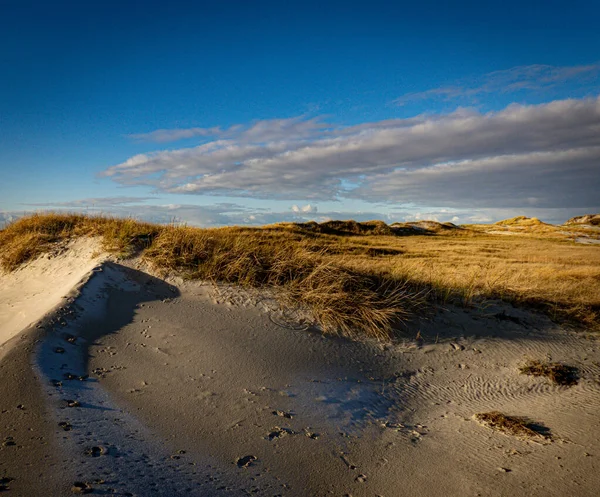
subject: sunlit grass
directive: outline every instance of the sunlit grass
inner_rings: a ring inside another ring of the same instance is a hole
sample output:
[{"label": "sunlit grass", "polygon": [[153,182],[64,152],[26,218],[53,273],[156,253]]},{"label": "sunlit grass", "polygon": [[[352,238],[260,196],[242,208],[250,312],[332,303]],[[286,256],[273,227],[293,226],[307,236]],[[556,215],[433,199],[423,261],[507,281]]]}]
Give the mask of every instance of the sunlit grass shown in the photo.
[{"label": "sunlit grass", "polygon": [[251,287],[274,287],[280,289],[281,298],[308,307],[325,331],[349,334],[361,333],[386,339],[397,322],[408,318],[426,299],[433,302],[478,305],[487,299],[498,299],[542,310],[555,319],[568,320],[594,328],[599,328],[600,296],[600,247],[572,243],[557,227],[524,220],[507,222],[503,226],[517,225],[512,235],[488,235],[485,231],[496,227],[483,225],[458,228],[448,224],[400,223],[389,226],[379,221],[367,223],[341,222],[272,225],[258,228],[234,227],[211,229],[159,225],[108,217],[59,214],[40,214],[21,219],[0,231],[0,265],[6,270],[12,270],[48,250],[55,244],[77,236],[101,236],[104,249],[124,257],[139,254],[158,270],[175,272],[189,278],[210,280]]}]

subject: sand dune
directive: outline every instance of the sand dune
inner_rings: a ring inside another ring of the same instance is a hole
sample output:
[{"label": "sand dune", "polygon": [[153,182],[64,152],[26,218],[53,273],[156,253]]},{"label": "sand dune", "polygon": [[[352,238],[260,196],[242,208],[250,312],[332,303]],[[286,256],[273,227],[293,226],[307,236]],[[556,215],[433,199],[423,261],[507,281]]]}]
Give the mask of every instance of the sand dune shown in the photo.
[{"label": "sand dune", "polygon": [[98,240],[91,238],[79,238],[55,251],[31,262],[11,273],[2,273],[0,268],[0,345],[4,343],[24,329],[41,318],[59,304],[66,295],[74,289],[91,269],[105,258],[105,256],[92,257],[101,253]]},{"label": "sand dune", "polygon": [[[11,478],[9,495],[69,495],[75,482],[87,483],[94,493],[117,495],[205,495],[500,496],[593,496],[599,487],[600,427],[600,344],[596,338],[557,326],[545,317],[496,303],[480,310],[449,307],[399,333],[395,343],[359,342],[323,336],[278,314],[268,295],[231,288],[216,293],[211,285],[158,278],[137,262],[119,263],[92,258],[94,246],[76,245],[52,259],[40,259],[21,271],[38,271],[53,297],[34,295],[40,287],[27,287],[30,273],[15,273],[4,286],[2,336],[8,338],[18,332],[18,327],[40,319],[40,329],[33,326],[0,347],[0,366],[5,380],[0,385],[1,434],[0,455],[0,477]],[[542,440],[523,440],[491,430],[472,419],[475,413],[494,410],[531,419],[550,434]],[[579,383],[569,387],[552,385],[547,379],[520,375],[518,369],[528,358],[551,359],[579,368]]]}]

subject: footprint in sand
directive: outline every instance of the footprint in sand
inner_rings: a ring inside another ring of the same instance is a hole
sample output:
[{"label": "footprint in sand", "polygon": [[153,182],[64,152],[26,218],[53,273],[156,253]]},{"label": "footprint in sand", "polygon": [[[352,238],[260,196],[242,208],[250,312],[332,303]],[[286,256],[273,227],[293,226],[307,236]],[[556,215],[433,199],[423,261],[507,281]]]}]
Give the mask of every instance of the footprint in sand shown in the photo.
[{"label": "footprint in sand", "polygon": [[10,483],[15,480],[13,479],[15,478],[7,477],[4,477],[0,478],[0,492],[8,491],[10,490],[9,483]]},{"label": "footprint in sand", "polygon": [[107,454],[107,449],[101,446],[94,446],[86,449],[84,453],[88,456],[93,457],[99,457],[103,455]]},{"label": "footprint in sand", "polygon": [[72,493],[77,494],[88,494],[93,492],[93,487],[89,484],[86,482],[74,482],[73,486],[72,487]]},{"label": "footprint in sand", "polygon": [[246,468],[250,466],[253,462],[257,460],[257,457],[253,455],[248,455],[237,459],[236,463],[239,468]]}]

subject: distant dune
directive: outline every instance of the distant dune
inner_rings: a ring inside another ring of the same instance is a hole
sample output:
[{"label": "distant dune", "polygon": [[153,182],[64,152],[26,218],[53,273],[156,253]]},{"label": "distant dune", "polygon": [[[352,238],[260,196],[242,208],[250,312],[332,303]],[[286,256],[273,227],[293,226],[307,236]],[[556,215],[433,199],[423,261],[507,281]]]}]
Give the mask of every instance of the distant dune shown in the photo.
[{"label": "distant dune", "polygon": [[591,214],[587,215],[574,217],[570,219],[565,223],[566,225],[573,224],[584,224],[593,225],[597,226],[600,225],[600,214]]},{"label": "distant dune", "polygon": [[531,218],[524,216],[518,216],[513,218],[502,220],[495,223],[496,225],[513,226],[539,226],[543,225],[550,226],[546,223],[544,223],[535,217]]}]

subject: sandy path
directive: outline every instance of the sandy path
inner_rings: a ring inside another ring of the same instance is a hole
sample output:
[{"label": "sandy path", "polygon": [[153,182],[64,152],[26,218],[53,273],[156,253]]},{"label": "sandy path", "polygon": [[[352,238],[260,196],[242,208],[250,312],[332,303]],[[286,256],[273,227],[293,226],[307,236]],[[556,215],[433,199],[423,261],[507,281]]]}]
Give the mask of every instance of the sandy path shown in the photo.
[{"label": "sandy path", "polygon": [[39,330],[29,329],[0,347],[0,478],[10,490],[6,495],[21,496],[55,496],[66,495],[75,475],[73,469],[64,463],[58,442],[60,432],[49,411],[43,391],[31,365],[31,355],[43,333]]}]

